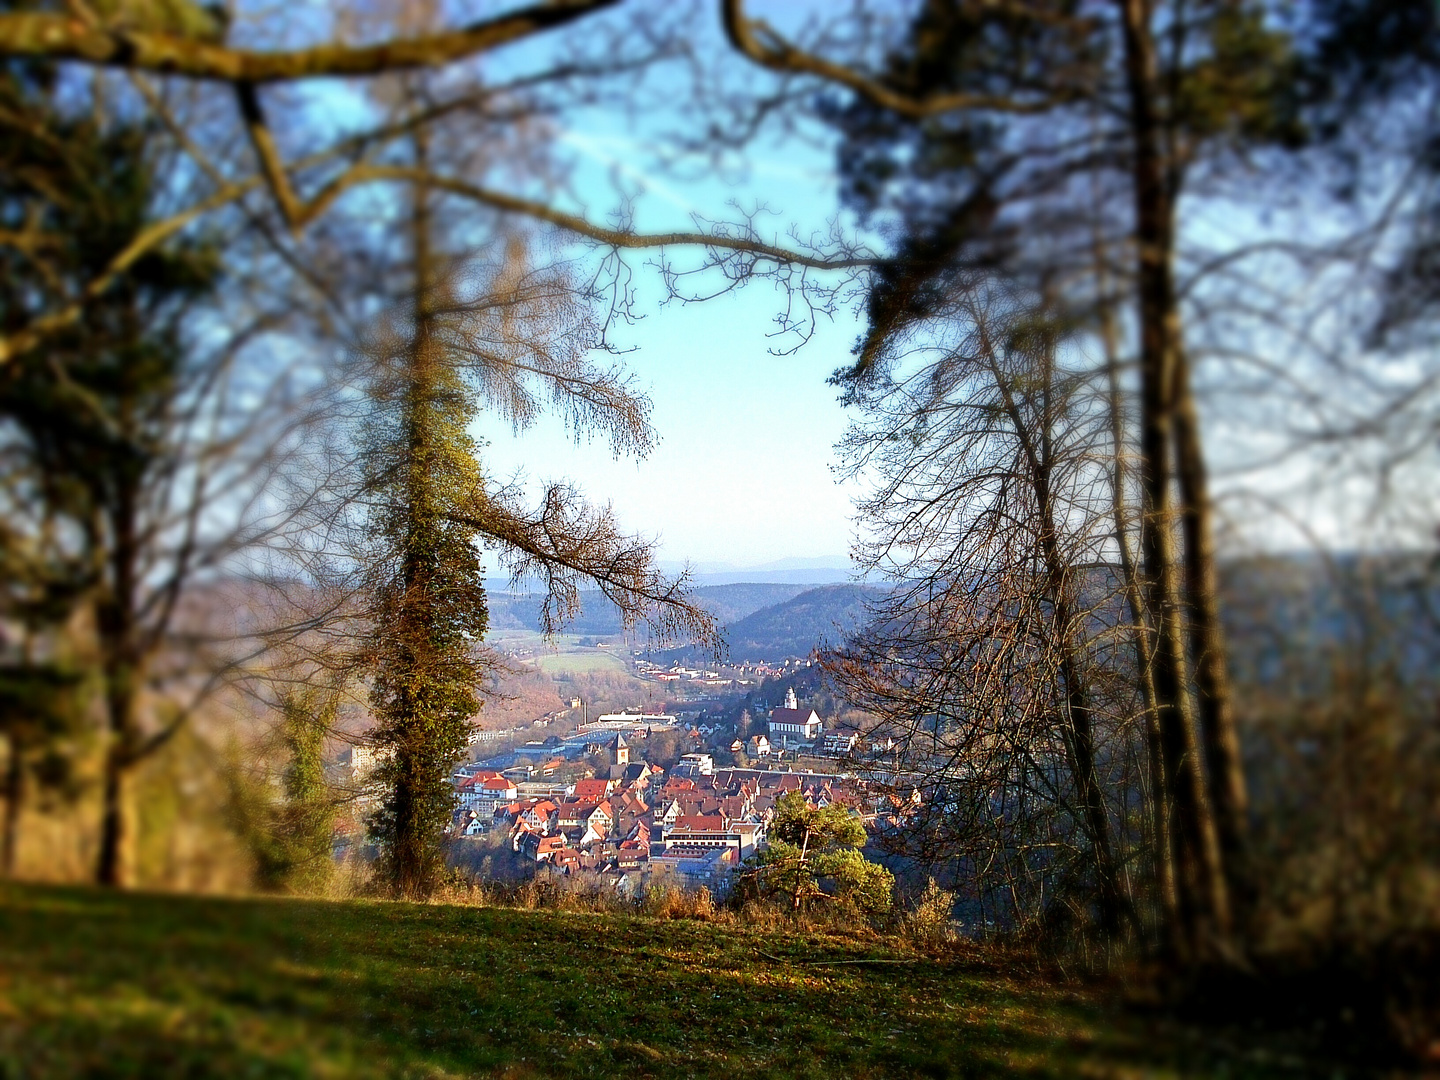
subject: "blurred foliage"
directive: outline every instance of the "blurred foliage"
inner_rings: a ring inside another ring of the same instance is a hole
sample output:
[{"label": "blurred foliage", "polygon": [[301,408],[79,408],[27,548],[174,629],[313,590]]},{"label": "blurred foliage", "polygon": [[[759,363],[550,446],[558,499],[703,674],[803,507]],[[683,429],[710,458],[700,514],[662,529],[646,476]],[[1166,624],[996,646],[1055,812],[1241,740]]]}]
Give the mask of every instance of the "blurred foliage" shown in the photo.
[{"label": "blurred foliage", "polygon": [[[3,538],[6,612],[21,620],[39,653],[82,666],[73,683],[93,692],[105,711],[110,741],[104,752],[107,833],[100,860],[102,878],[128,862],[130,800],[123,790],[137,764],[158,747],[137,708],[188,568],[185,546],[173,545],[176,507],[168,501],[191,449],[186,411],[196,408],[194,365],[188,349],[186,319],[197,301],[212,294],[222,278],[220,250],[199,234],[154,249],[114,274],[111,264],[149,222],[160,186],[152,126],[77,109],[44,66],[13,64],[0,73],[0,225],[10,241],[0,246],[0,326],[11,332],[57,307],[80,302],[80,315],[40,346],[11,359],[0,382],[7,517]],[[77,700],[70,712],[86,713],[88,705]]]},{"label": "blurred foliage", "polygon": [[330,688],[308,688],[287,694],[280,702],[281,721],[277,737],[281,759],[277,767],[256,771],[242,759],[233,761],[227,771],[231,821],[253,859],[256,886],[265,891],[322,895],[333,874],[333,831],[340,799],[325,777],[324,743],[335,722],[340,697]]}]

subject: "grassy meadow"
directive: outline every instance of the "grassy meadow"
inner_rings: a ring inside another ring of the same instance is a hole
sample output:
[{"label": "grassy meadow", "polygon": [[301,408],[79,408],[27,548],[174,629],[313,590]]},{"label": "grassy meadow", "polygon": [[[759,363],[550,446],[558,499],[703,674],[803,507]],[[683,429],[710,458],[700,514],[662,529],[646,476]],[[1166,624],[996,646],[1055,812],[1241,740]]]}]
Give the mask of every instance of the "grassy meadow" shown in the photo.
[{"label": "grassy meadow", "polygon": [[1195,1030],[1107,1006],[1095,995],[1051,988],[975,960],[933,961],[876,936],[763,931],[709,922],[509,908],[108,893],[82,888],[0,886],[0,1077],[724,1077],[763,1076],[833,1078],[1009,1076],[1297,1076],[1313,1071],[1284,1045]]},{"label": "grassy meadow", "polygon": [[628,671],[622,658],[604,650],[578,648],[572,651],[564,651],[540,655],[535,662],[539,669],[549,675],[587,674],[597,672],[614,672],[623,674]]},{"label": "grassy meadow", "polygon": [[589,639],[582,635],[563,634],[548,638],[534,631],[509,629],[487,632],[486,643],[503,650],[527,650],[533,654],[523,660],[548,675],[559,676],[597,672],[626,673],[625,658],[629,656],[629,648],[617,638],[605,638],[613,643],[606,650],[579,643]]}]

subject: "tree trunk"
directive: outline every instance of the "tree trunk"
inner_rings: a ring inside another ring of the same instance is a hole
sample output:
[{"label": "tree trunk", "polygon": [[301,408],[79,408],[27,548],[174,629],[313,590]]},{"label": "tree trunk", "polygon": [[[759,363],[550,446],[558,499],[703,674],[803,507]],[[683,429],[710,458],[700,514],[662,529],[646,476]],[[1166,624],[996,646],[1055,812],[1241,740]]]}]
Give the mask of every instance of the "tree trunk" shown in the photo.
[{"label": "tree trunk", "polygon": [[[1150,822],[1154,884],[1160,914],[1163,945],[1173,960],[1181,951],[1179,914],[1170,823],[1171,787],[1164,765],[1163,742],[1159,725],[1151,633],[1140,590],[1140,579],[1130,542],[1126,495],[1127,472],[1125,462],[1127,445],[1116,331],[1108,301],[1102,300],[1100,315],[1102,344],[1105,351],[1111,431],[1114,453],[1111,465],[1112,504],[1111,509],[1124,596],[1132,620],[1137,682],[1144,714],[1147,753],[1151,779]],[[1097,268],[1104,265],[1097,257]]]},{"label": "tree trunk", "polygon": [[1223,630],[1220,620],[1211,508],[1196,411],[1184,351],[1179,349],[1175,391],[1176,400],[1175,421],[1178,471],[1183,509],[1182,519],[1186,544],[1186,587],[1194,646],[1200,724],[1218,836],[1233,900],[1243,909],[1248,906],[1251,889],[1247,852],[1247,792],[1233,707]]},{"label": "tree trunk", "polygon": [[[429,639],[421,624],[430,619],[431,586],[424,557],[422,531],[433,522],[435,511],[427,469],[430,462],[431,420],[427,411],[435,393],[430,344],[432,275],[431,220],[428,189],[420,185],[414,188],[412,209],[413,309],[413,339],[410,344],[406,427],[410,459],[407,463],[407,529],[401,573],[404,589],[404,622],[410,624],[400,630],[416,653],[411,661],[423,672],[431,657],[420,655]],[[417,761],[408,735],[424,726],[429,703],[407,692],[402,723],[408,729],[397,747],[394,833],[390,855],[394,887],[404,897],[419,898],[427,891],[426,830],[420,795],[424,763]],[[427,147],[422,137],[416,136],[416,156],[423,162]]]},{"label": "tree trunk", "polygon": [[134,836],[129,804],[130,779],[133,768],[118,753],[112,752],[106,755],[102,797],[102,815],[99,853],[96,877],[98,885],[125,889],[132,883],[134,866]]},{"label": "tree trunk", "polygon": [[133,883],[135,835],[129,796],[130,779],[140,756],[140,733],[138,729],[137,697],[142,678],[136,608],[138,551],[134,511],[136,500],[133,489],[119,492],[109,514],[113,547],[109,556],[110,592],[97,603],[96,618],[100,641],[109,741],[104,760],[100,841],[96,875],[98,885],[125,889]]},{"label": "tree trunk", "polygon": [[1162,948],[1172,962],[1183,953],[1170,817],[1173,788],[1165,768],[1154,673],[1153,631],[1146,613],[1139,572],[1130,540],[1131,520],[1128,503],[1126,459],[1128,444],[1120,370],[1120,351],[1104,241],[1097,229],[1094,252],[1097,283],[1099,331],[1106,364],[1107,396],[1113,452],[1111,463],[1111,514],[1120,570],[1122,592],[1131,618],[1136,675],[1144,717],[1145,738],[1150,779],[1149,816],[1153,882],[1160,923]]},{"label": "tree trunk", "polygon": [[1179,905],[1192,958],[1200,960],[1223,948],[1230,931],[1230,903],[1212,808],[1204,780],[1190,692],[1184,616],[1176,556],[1170,492],[1176,378],[1180,335],[1172,281],[1173,203],[1162,162],[1155,104],[1159,95],[1154,48],[1146,0],[1119,0],[1123,16],[1133,153],[1142,415],[1140,448],[1142,491],[1141,548],[1148,606],[1157,637],[1155,675],[1156,711],[1170,796],[1172,835],[1176,850]]},{"label": "tree trunk", "polygon": [[3,831],[0,835],[0,877],[13,878],[18,856],[19,823],[25,800],[25,772],[23,765],[20,739],[12,735],[7,740],[8,755],[4,791],[5,813]]},{"label": "tree trunk", "polygon": [[1074,637],[1074,615],[1069,598],[1069,571],[1059,550],[1047,474],[1040,474],[1036,486],[1042,517],[1042,544],[1057,635],[1066,700],[1065,712],[1074,774],[1099,883],[1101,927],[1109,935],[1117,934],[1127,905],[1113,855],[1108,812],[1096,769],[1092,711],[1087,686]]},{"label": "tree trunk", "polygon": [[[125,889],[133,883],[135,834],[130,797],[131,779],[139,759],[136,708],[136,691],[138,672],[135,664],[119,660],[106,665],[106,704],[109,721],[110,744],[104,759],[101,834],[96,876],[98,885]],[[119,615],[121,622],[128,622],[123,615]]]},{"label": "tree trunk", "polygon": [[[1108,812],[1096,770],[1092,715],[1086,685],[1080,671],[1075,648],[1067,635],[1061,646],[1061,672],[1067,691],[1066,706],[1074,770],[1099,884],[1099,905],[1101,928],[1108,935],[1118,935],[1128,902],[1120,883],[1111,841]],[[1056,605],[1057,623],[1070,618],[1068,605]]]}]

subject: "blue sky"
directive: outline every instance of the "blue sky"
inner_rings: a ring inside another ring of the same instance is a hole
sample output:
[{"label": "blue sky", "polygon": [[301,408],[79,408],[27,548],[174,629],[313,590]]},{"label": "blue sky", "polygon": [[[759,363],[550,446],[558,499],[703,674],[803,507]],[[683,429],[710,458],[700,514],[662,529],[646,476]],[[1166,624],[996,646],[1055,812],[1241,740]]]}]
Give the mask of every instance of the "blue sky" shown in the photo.
[{"label": "blue sky", "polygon": [[[853,485],[838,485],[831,469],[834,445],[847,420],[826,377],[845,362],[860,327],[853,309],[844,309],[820,323],[809,342],[791,355],[775,355],[771,331],[786,298],[770,282],[757,282],[737,293],[698,304],[665,304],[658,274],[639,282],[641,320],[618,331],[616,343],[633,350],[623,359],[652,400],[659,443],[648,459],[615,461],[602,441],[577,446],[556,421],[544,421],[516,437],[502,423],[481,419],[476,433],[489,440],[485,463],[492,474],[507,477],[520,469],[535,483],[562,477],[577,482],[593,502],[611,502],[627,529],[657,538],[664,562],[745,568],[785,559],[817,560],[833,566],[847,566]],[[593,219],[617,202],[611,178],[643,187],[637,217],[641,229],[688,228],[692,211],[713,219],[734,218],[728,201],[767,206],[777,231],[797,223],[803,234],[823,229],[839,209],[830,151],[790,143],[783,152],[762,146],[748,157],[745,180],[734,185],[701,168],[697,182],[660,177],[644,165],[652,146],[605,117],[591,114],[561,135],[575,163],[575,187]]]},{"label": "blue sky", "polygon": [[577,446],[556,421],[545,421],[517,437],[493,421],[482,421],[478,431],[492,441],[486,452],[488,468],[502,476],[521,468],[534,480],[568,478],[579,482],[593,502],[612,502],[628,529],[660,537],[662,559],[747,567],[787,558],[825,558],[832,566],[846,564],[851,487],[838,485],[830,470],[832,445],[845,429],[845,416],[825,378],[846,358],[856,327],[850,318],[825,327],[795,356],[770,356],[765,332],[778,299],[763,285],[742,294],[694,306],[661,308],[623,335],[637,349],[625,359],[652,398],[659,444],[646,461],[613,460],[603,441]]}]

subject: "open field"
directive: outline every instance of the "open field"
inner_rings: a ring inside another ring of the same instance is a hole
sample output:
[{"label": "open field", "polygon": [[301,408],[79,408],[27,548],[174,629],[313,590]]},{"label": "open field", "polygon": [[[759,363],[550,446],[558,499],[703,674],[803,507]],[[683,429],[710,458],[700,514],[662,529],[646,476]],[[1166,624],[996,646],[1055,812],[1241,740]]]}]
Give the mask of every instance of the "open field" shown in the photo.
[{"label": "open field", "polygon": [[396,904],[102,893],[88,889],[0,886],[0,1077],[134,1076],[381,1077],[842,1077],[1305,1075],[1302,1060],[1237,1043],[1221,1050],[1214,1036],[1103,1009],[1085,997],[1011,979],[981,965],[926,961],[874,939],[760,932],[699,922],[560,912]]},{"label": "open field", "polygon": [[487,634],[486,642],[498,648],[516,651],[528,651],[533,654],[520,662],[530,662],[547,674],[587,673],[597,671],[625,672],[626,668],[624,660],[630,653],[622,643],[604,650],[578,644],[583,639],[576,635],[559,635],[549,640],[535,632],[523,630],[501,630]]},{"label": "open field", "polygon": [[588,673],[600,671],[626,672],[627,668],[620,657],[602,650],[586,649],[582,650],[540,654],[535,659],[536,665],[547,674]]}]

